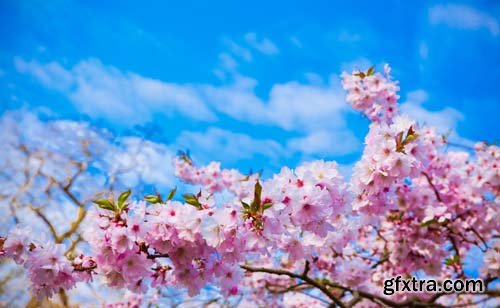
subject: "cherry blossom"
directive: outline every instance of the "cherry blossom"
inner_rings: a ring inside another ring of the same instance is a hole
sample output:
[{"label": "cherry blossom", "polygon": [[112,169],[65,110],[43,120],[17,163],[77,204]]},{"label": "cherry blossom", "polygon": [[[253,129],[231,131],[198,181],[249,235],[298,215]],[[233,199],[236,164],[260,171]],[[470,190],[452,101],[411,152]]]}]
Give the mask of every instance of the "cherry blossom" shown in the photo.
[{"label": "cherry blossom", "polygon": [[[347,101],[356,110],[363,112],[371,122],[361,158],[354,166],[351,179],[344,179],[336,162],[320,161],[305,162],[293,169],[285,167],[268,179],[256,174],[245,175],[234,169],[223,169],[217,161],[200,167],[184,152],[173,159],[176,177],[195,188],[179,196],[175,188],[165,197],[159,194],[145,196],[145,201],[130,198],[131,192],[127,191],[114,198],[95,200],[96,206],[89,210],[84,238],[90,249],[73,255],[66,254],[65,244],[33,238],[28,228],[15,228],[1,240],[1,255],[27,268],[34,294],[48,297],[62,289],[71,289],[76,283],[91,281],[95,275],[103,276],[110,287],[125,288],[134,294],[144,294],[151,288],[174,287],[186,289],[190,296],[196,296],[209,286],[214,286],[225,299],[243,296],[246,305],[310,307],[329,305],[369,307],[383,304],[394,307],[410,305],[444,304],[452,295],[460,302],[474,297],[453,294],[434,297],[424,293],[398,293],[389,298],[382,294],[383,280],[422,272],[437,279],[465,278],[464,263],[473,246],[482,250],[484,261],[480,276],[489,284],[499,277],[499,240],[500,151],[498,146],[479,143],[469,152],[447,149],[447,140],[434,129],[420,124],[398,111],[398,83],[391,78],[389,66],[385,66],[382,74],[373,69],[343,74],[343,85],[347,92]],[[141,304],[141,295],[133,295],[123,303],[110,304],[110,307],[135,307]]]}]

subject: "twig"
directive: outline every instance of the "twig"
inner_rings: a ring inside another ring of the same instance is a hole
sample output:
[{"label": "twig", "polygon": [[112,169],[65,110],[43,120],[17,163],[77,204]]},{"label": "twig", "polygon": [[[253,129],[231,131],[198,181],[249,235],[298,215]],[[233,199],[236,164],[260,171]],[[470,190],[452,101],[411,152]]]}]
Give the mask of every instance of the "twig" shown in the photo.
[{"label": "twig", "polygon": [[36,215],[42,219],[42,220],[47,226],[48,227],[51,234],[56,241],[59,237],[53,225],[43,212],[42,213],[40,208],[36,208],[32,206],[30,206],[30,208]]},{"label": "twig", "polygon": [[167,258],[170,256],[167,254],[160,253],[156,253],[154,254],[148,254],[147,257],[149,259],[163,258]]},{"label": "twig", "polygon": [[246,270],[250,272],[260,272],[278,275],[283,275],[302,280],[307,283],[317,288],[336,304],[338,306],[344,308],[347,306],[341,301],[334,295],[328,289],[325,285],[317,281],[306,275],[298,274],[285,270],[264,268],[260,267],[256,268],[245,265],[240,265],[241,268]]},{"label": "twig", "polygon": [[426,172],[422,172],[422,173],[425,177],[427,180],[427,181],[432,188],[436,197],[439,202],[442,202],[442,199],[439,193],[439,192],[433,183],[430,177]]}]

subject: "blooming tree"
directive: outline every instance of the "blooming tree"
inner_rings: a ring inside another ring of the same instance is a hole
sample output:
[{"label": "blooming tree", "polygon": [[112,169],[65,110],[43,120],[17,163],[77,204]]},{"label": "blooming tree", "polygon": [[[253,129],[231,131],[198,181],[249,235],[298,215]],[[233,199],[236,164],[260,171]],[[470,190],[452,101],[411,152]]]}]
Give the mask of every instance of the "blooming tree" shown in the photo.
[{"label": "blooming tree", "polygon": [[[141,186],[152,182],[162,185],[168,178],[155,176],[155,172],[149,172],[152,166],[163,172],[169,171],[157,166],[164,156],[164,164],[169,162],[171,154],[165,152],[165,148],[136,137],[115,138],[110,132],[94,128],[84,122],[62,120],[42,121],[31,112],[9,111],[0,116],[0,139],[2,143],[0,154],[0,213],[0,234],[5,234],[15,225],[25,226],[30,225],[30,233],[46,233],[45,239],[64,244],[64,254],[69,255],[79,251],[81,247],[86,245],[82,232],[88,223],[86,216],[91,200],[101,197],[112,191],[122,190],[126,187],[131,187],[135,190],[141,190]],[[22,267],[15,266],[10,258],[0,258],[0,306],[17,307],[21,306],[36,307],[50,303],[59,303],[65,305],[86,301],[95,294],[90,294],[92,285],[83,284],[67,293],[61,288],[56,296],[50,299],[37,299],[36,295],[30,298],[26,290],[27,281]],[[108,290],[107,294],[106,299],[112,300]],[[76,291],[79,299],[72,299]]]},{"label": "blooming tree", "polygon": [[[140,295],[150,289],[171,286],[186,289],[191,297],[213,286],[234,305],[261,306],[334,306],[347,307],[471,305],[482,302],[493,303],[500,294],[493,284],[500,274],[499,210],[500,174],[500,152],[498,146],[479,143],[469,152],[448,151],[446,138],[431,127],[422,126],[398,111],[398,83],[391,79],[389,66],[385,66],[381,74],[373,69],[343,74],[343,85],[347,93],[347,101],[371,121],[361,159],[355,164],[350,181],[344,179],[335,162],[316,161],[304,163],[293,170],[286,167],[266,180],[256,174],[244,175],[236,170],[222,169],[218,162],[198,167],[185,152],[174,158],[175,175],[185,182],[201,188],[179,196],[175,189],[165,195],[155,194],[132,202],[130,189],[116,196],[94,200],[96,204],[86,215],[87,224],[81,239],[90,247],[68,255],[65,243],[37,238],[25,227],[14,228],[1,239],[1,253],[26,269],[33,293],[41,298],[102,276],[110,287],[127,289]],[[480,276],[487,286],[483,294],[418,293],[402,292],[389,296],[383,295],[383,281],[396,276],[408,277],[417,273],[440,280],[467,278],[463,263],[475,248],[484,252]],[[140,305],[140,297],[131,296],[128,305]]]}]

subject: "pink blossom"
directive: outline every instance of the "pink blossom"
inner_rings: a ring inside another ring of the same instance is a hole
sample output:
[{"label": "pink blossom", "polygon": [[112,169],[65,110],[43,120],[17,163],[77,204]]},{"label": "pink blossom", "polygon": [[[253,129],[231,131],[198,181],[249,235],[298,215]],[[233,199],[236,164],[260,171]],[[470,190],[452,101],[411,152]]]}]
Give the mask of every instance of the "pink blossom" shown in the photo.
[{"label": "pink blossom", "polygon": [[130,236],[129,232],[126,228],[122,227],[113,227],[112,230],[111,237],[111,241],[112,249],[117,252],[119,253],[123,253],[128,250],[132,249],[134,246],[134,242],[128,237]]},{"label": "pink blossom", "polygon": [[[110,286],[145,294],[149,288],[173,287],[186,289],[189,296],[197,295],[213,286],[225,297],[241,295],[246,306],[293,307],[317,306],[324,302],[330,305],[333,294],[348,305],[356,294],[363,298],[357,305],[364,307],[379,305],[383,281],[392,277],[424,273],[440,280],[466,276],[463,261],[474,245],[485,251],[481,279],[498,277],[500,258],[497,238],[499,233],[500,151],[497,146],[479,143],[469,152],[448,149],[445,137],[438,134],[434,128],[421,125],[398,111],[399,85],[390,78],[390,68],[386,66],[381,74],[372,69],[343,74],[343,85],[347,92],[347,101],[371,120],[362,156],[354,165],[350,179],[343,179],[337,163],[321,160],[302,163],[294,169],[285,167],[267,179],[256,173],[245,175],[234,169],[223,169],[218,161],[199,167],[185,153],[173,159],[175,174],[183,181],[196,187],[183,187],[188,194],[184,203],[178,195],[163,203],[130,202],[126,208],[90,209],[86,219],[83,237],[90,248],[88,252],[69,254],[67,244],[40,241],[26,228],[15,228],[5,237],[0,238],[0,253],[26,268],[35,294],[48,297],[61,289],[70,289],[79,281],[91,281],[95,275],[102,275]],[[401,306],[409,302],[431,304],[428,294],[402,292],[390,298]],[[141,305],[142,296],[132,297],[114,305],[120,308]],[[317,297],[305,298],[298,290]],[[461,301],[463,295],[454,295]]]},{"label": "pink blossom", "polygon": [[28,274],[31,280],[33,291],[40,297],[45,296],[50,297],[61,288],[66,289],[70,289],[75,285],[76,281],[72,274],[73,268],[68,260],[64,257],[65,247],[61,244],[54,244],[48,243],[34,249],[31,256],[26,262],[26,266],[28,269]]},{"label": "pink blossom", "polygon": [[8,236],[3,245],[3,249],[5,252],[5,256],[13,259],[16,263],[21,264],[25,262],[27,257],[26,253],[29,249],[31,242],[30,235],[33,233],[29,227],[16,227],[10,231]]}]

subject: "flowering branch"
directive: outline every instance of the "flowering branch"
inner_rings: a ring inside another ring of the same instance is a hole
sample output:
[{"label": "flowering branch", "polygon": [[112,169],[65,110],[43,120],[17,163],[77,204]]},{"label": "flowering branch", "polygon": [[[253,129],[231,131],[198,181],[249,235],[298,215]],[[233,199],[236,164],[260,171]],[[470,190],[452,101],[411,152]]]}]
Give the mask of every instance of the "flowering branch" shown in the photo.
[{"label": "flowering branch", "polygon": [[[89,198],[81,195],[80,181],[89,173],[90,148],[83,142],[83,154],[64,163],[51,164],[73,170],[64,176],[47,170],[51,156],[37,153],[37,164],[31,161],[35,156],[26,149],[20,149],[27,161],[25,165],[36,165],[35,174],[25,167],[20,190],[4,198],[10,206],[26,203],[43,222],[54,239],[48,243],[34,232],[20,226],[10,231],[6,238],[0,238],[0,255],[10,258],[26,269],[35,294],[46,298],[59,293],[63,303],[67,303],[66,290],[101,274],[109,286],[144,294],[149,288],[172,286],[186,289],[189,296],[194,296],[214,284],[230,305],[238,294],[240,299],[257,306],[285,306],[288,302],[308,307],[327,301],[331,306],[348,307],[366,304],[395,307],[442,307],[450,294],[428,294],[401,292],[390,298],[379,295],[383,278],[422,273],[440,280],[455,277],[467,278],[462,261],[474,243],[484,251],[480,275],[490,282],[500,276],[498,265],[500,250],[497,202],[500,183],[500,150],[496,145],[476,144],[473,160],[465,152],[446,152],[447,142],[431,127],[422,126],[398,112],[399,86],[390,76],[390,69],[387,65],[380,74],[374,68],[343,75],[343,85],[347,92],[347,101],[371,120],[362,157],[354,166],[350,180],[343,179],[337,163],[323,160],[304,163],[293,170],[286,167],[266,180],[256,173],[245,175],[234,169],[222,169],[218,161],[199,167],[185,152],[174,158],[175,174],[183,181],[197,186],[195,194],[187,192],[176,198],[177,187],[166,194],[145,194],[144,200],[133,199],[131,188],[114,198],[113,189],[117,176],[110,176],[109,198],[93,200],[97,206],[86,208]],[[58,227],[50,218],[48,204],[63,199],[75,204],[75,216],[61,234]],[[43,182],[41,190],[47,197],[40,201],[34,196],[23,197],[37,182]],[[478,295],[454,293],[457,302],[475,299]],[[498,295],[498,290],[490,289],[482,295],[492,299]],[[86,257],[76,252],[83,241]],[[46,202],[42,207],[33,207],[37,202]],[[322,292],[317,298],[312,289]],[[40,175],[47,181],[35,180]]]}]

